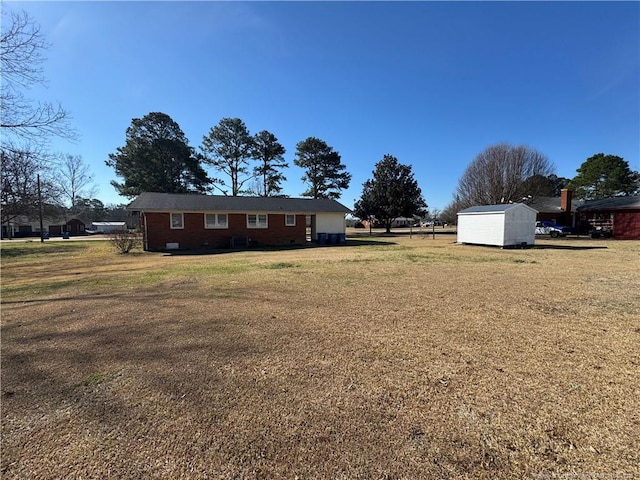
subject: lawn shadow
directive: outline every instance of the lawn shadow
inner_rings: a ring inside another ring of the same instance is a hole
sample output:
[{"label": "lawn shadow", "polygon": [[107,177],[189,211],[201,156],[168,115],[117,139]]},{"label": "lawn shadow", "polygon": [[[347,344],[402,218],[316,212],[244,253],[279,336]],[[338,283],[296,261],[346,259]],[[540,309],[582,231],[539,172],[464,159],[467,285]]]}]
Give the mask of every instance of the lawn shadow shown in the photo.
[{"label": "lawn shadow", "polygon": [[369,237],[365,238],[348,238],[345,244],[330,244],[320,245],[314,242],[308,242],[304,244],[300,244],[279,246],[255,246],[240,248],[213,249],[211,248],[191,249],[168,251],[162,253],[167,256],[214,255],[227,254],[231,254],[239,252],[274,252],[320,248],[343,248],[364,246],[371,245],[395,245],[396,242]]},{"label": "lawn shadow", "polygon": [[572,250],[579,250],[602,249],[606,249],[609,248],[605,245],[579,245],[581,246],[573,245],[565,245],[555,244],[551,245],[551,244],[540,245],[536,244],[530,248],[537,249],[549,249]]},{"label": "lawn shadow", "polygon": [[43,245],[37,244],[37,247],[25,247],[3,246],[1,250],[1,256],[5,258],[13,258],[31,255],[59,254],[60,253],[70,253],[85,249],[87,246],[74,244],[45,244]]}]

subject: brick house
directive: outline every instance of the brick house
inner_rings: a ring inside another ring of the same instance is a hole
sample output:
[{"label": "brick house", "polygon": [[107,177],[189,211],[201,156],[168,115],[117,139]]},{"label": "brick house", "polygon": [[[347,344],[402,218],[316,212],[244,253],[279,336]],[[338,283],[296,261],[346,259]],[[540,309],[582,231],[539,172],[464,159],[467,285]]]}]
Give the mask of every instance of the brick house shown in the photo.
[{"label": "brick house", "polygon": [[525,202],[530,207],[538,211],[537,217],[537,221],[551,221],[559,225],[575,227],[575,214],[577,207],[582,203],[576,200],[573,200],[571,191],[567,189],[562,189],[560,197],[537,197]]},{"label": "brick house", "polygon": [[531,207],[538,210],[537,221],[548,220],[561,225],[571,226],[574,234],[587,235],[594,230],[601,229],[611,234],[610,236],[617,239],[640,239],[640,196],[629,196],[613,197],[595,200],[572,200],[572,192],[567,189],[562,189],[560,197],[537,197],[526,203]]},{"label": "brick house", "polygon": [[351,211],[333,199],[320,199],[269,197],[219,196],[192,194],[176,194],[145,192],[136,198],[126,209],[139,215],[139,222],[143,235],[145,250],[158,251],[177,249],[225,248],[254,245],[288,245],[305,244],[307,240],[307,222],[311,228],[311,240],[317,240],[328,235],[345,235],[345,215]]},{"label": "brick house", "polygon": [[586,201],[576,209],[580,233],[586,233],[601,229],[610,233],[614,239],[623,239],[640,240],[640,196],[624,196],[622,197],[614,197],[603,199]]}]

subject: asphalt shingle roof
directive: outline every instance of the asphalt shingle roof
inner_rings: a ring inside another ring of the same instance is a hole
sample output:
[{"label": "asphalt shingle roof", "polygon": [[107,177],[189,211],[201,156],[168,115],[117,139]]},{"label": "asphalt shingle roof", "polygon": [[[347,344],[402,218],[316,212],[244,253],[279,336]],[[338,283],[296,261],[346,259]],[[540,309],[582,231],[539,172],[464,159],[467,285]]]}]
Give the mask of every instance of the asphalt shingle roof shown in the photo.
[{"label": "asphalt shingle roof", "polygon": [[305,214],[322,213],[349,213],[352,211],[335,200],[325,199],[272,197],[220,196],[193,194],[172,194],[166,193],[144,192],[128,205],[127,210],[134,211],[204,211],[280,213],[284,212]]},{"label": "asphalt shingle roof", "polygon": [[[535,209],[539,212],[544,213],[553,213],[562,212],[561,207],[561,197],[535,197],[529,202],[527,202],[527,205]],[[572,199],[571,206],[571,212],[575,211],[578,206],[580,206],[580,202],[576,199]]]},{"label": "asphalt shingle roof", "polygon": [[579,206],[578,210],[584,211],[588,210],[623,209],[640,209],[640,196],[626,196],[622,197],[612,197],[603,199],[586,201],[583,205]]}]

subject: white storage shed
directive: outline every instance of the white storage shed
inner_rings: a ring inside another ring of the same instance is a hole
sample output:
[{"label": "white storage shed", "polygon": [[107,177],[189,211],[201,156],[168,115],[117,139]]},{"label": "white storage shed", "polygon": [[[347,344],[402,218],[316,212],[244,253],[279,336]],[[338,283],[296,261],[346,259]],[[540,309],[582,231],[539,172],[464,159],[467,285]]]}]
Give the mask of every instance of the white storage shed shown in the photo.
[{"label": "white storage shed", "polygon": [[122,221],[118,221],[116,222],[92,222],[92,231],[107,234],[120,231],[126,231],[127,229],[126,222]]},{"label": "white storage shed", "polygon": [[515,203],[511,204],[489,205],[471,207],[458,212],[457,243],[488,245],[506,247],[533,245],[535,240],[535,228],[537,212],[536,210],[522,203]]}]

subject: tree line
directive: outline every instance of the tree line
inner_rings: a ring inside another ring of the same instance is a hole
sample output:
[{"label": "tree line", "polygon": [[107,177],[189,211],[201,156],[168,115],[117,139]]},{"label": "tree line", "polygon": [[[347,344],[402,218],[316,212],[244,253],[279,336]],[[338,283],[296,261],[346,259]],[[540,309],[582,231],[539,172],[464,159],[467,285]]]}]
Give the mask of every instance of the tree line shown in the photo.
[{"label": "tree line", "polygon": [[575,199],[592,200],[617,196],[636,195],[640,193],[640,173],[631,169],[628,162],[621,157],[610,154],[598,153],[586,159],[576,171],[576,176],[571,179],[556,176],[554,165],[546,156],[535,149],[524,145],[515,146],[507,143],[501,143],[489,147],[479,153],[467,167],[458,181],[453,200],[443,209],[440,216],[445,222],[454,223],[458,212],[463,209],[477,205],[499,204],[528,201],[536,197],[558,197],[562,188],[571,190]]},{"label": "tree line", "polygon": [[46,219],[65,219],[77,218],[86,223],[97,221],[121,221],[127,219],[126,205],[106,204],[94,197],[95,193],[94,177],[80,156],[59,153],[52,154],[34,145],[13,148],[9,143],[3,143],[0,153],[0,201],[2,206],[0,222],[8,228],[10,223],[19,222],[24,218],[33,220],[41,215]]},{"label": "tree line", "polygon": [[[227,195],[281,196],[285,179],[284,170],[289,167],[284,157],[286,150],[273,133],[263,130],[254,135],[250,133],[245,123],[239,118],[223,118],[203,138],[199,150],[193,148],[178,124],[167,114],[160,112],[152,112],[141,118],[134,118],[126,131],[124,146],[118,148],[106,162],[122,180],[111,182],[119,194],[131,198],[145,191],[168,193],[200,193],[215,192]],[[301,196],[316,198],[338,198],[342,190],[348,188],[351,177],[341,159],[341,155],[324,141],[315,137],[310,137],[297,143],[293,163],[306,171],[302,179],[309,187]],[[214,171],[211,176],[204,170],[207,165]]]}]

